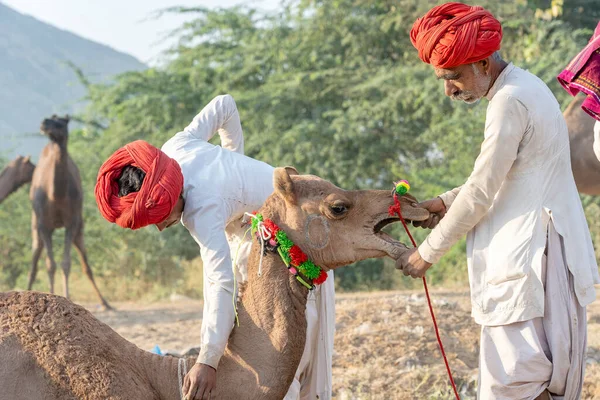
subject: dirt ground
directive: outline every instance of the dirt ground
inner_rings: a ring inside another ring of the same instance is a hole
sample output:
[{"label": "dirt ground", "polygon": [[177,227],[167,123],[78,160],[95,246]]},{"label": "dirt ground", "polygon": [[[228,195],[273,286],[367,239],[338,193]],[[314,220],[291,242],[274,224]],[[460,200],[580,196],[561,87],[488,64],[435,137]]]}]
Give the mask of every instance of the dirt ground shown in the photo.
[{"label": "dirt ground", "polygon": [[[449,399],[453,398],[436,340],[424,295],[420,292],[380,292],[337,295],[335,350],[333,358],[334,398],[338,400],[421,399]],[[147,304],[127,303],[115,304],[119,311],[99,311],[90,306],[91,311],[123,336],[143,349],[150,350],[157,344],[164,351],[182,352],[197,345],[201,321],[202,302],[178,297],[162,303]],[[447,355],[462,399],[475,399],[477,377],[479,328],[470,317],[468,292],[438,290],[432,293],[436,313]],[[600,399],[600,300],[588,307],[588,354],[583,399]]]}]

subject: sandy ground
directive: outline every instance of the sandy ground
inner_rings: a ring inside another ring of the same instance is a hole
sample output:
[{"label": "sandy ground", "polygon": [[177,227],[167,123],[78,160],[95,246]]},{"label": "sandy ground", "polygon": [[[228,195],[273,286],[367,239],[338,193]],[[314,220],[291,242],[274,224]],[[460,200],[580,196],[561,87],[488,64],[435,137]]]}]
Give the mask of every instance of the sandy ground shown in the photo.
[{"label": "sandy ground", "polygon": [[[337,296],[335,352],[333,358],[334,398],[340,400],[417,399],[448,399],[452,397],[443,362],[441,358],[424,296],[419,292],[381,292],[377,293],[343,294]],[[184,298],[174,298],[169,301],[151,304],[123,303],[115,304],[119,311],[105,312],[89,307],[94,314],[126,338],[147,351],[158,345],[164,351],[181,352],[196,345],[200,329],[202,303]],[[470,317],[468,292],[437,291],[433,292],[436,313],[447,355],[462,399],[475,399],[477,373],[479,328]],[[583,399],[600,399],[600,300],[588,307],[588,354]]]}]

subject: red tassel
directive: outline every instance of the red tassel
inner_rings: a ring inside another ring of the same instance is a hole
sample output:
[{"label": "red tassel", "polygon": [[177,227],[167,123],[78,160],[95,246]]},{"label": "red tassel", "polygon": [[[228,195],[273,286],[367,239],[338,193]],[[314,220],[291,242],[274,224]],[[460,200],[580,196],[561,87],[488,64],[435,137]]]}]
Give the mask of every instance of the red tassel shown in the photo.
[{"label": "red tassel", "polygon": [[394,193],[393,197],[394,201],[394,205],[390,206],[388,211],[390,216],[394,216],[402,214],[401,213],[401,207],[400,202],[398,198],[397,194]]},{"label": "red tassel", "polygon": [[301,265],[302,264],[308,260],[308,258],[306,254],[296,245],[292,246],[289,252],[290,257],[292,265],[297,266]]},{"label": "red tassel", "polygon": [[327,272],[322,269],[320,274],[317,278],[313,280],[313,284],[318,285],[319,285],[325,282],[328,276]]}]

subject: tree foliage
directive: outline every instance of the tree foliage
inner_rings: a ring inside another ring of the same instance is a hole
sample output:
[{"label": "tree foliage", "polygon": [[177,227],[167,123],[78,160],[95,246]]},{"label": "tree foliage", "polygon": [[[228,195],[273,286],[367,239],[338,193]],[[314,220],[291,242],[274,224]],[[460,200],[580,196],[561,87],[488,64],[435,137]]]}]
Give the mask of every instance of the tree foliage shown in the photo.
[{"label": "tree foliage", "polygon": [[[441,82],[437,81],[430,67],[420,62],[408,36],[413,20],[434,4],[416,0],[303,0],[287,3],[278,14],[262,14],[246,6],[222,9],[180,8],[165,11],[192,13],[197,17],[173,33],[180,39],[161,67],[120,75],[109,85],[90,85],[88,95],[91,105],[84,120],[100,121],[107,129],[91,125],[72,135],[70,149],[82,169],[87,198],[85,207],[88,244],[93,264],[107,279],[121,277],[162,283],[175,287],[182,284],[182,262],[197,256],[199,250],[181,226],[161,235],[151,228],[129,233],[103,222],[93,200],[93,185],[100,163],[117,148],[130,141],[142,138],[158,146],[189,123],[195,114],[216,94],[231,93],[237,101],[246,137],[246,154],[276,166],[293,165],[303,173],[314,173],[344,188],[387,188],[399,177],[411,180],[414,195],[424,199],[463,183],[469,174],[482,139],[485,108],[482,104],[471,106],[451,102],[444,96]],[[555,76],[588,40],[595,25],[586,19],[576,18],[567,10],[550,18],[535,11],[545,9],[543,2],[516,0],[501,2],[486,0],[479,3],[494,12],[504,26],[503,57],[543,78],[565,107],[570,98],[557,84]],[[392,271],[390,261],[374,260],[338,271],[338,287],[345,289],[381,288],[388,289],[411,283]],[[466,279],[463,242],[431,270],[431,279],[440,282]],[[600,9],[600,0],[578,1],[588,16]],[[397,227],[393,235],[405,237]],[[418,232],[421,240],[427,232]]]}]

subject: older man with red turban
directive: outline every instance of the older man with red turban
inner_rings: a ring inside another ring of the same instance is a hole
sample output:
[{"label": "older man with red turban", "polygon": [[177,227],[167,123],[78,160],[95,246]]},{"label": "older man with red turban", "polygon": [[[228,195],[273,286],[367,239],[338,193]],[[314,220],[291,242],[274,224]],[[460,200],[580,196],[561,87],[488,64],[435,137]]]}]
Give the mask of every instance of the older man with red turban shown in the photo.
[{"label": "older man with red turban", "polygon": [[600,283],[600,279],[589,231],[571,171],[567,128],[557,101],[544,82],[530,73],[503,60],[498,53],[502,38],[502,25],[491,13],[481,7],[448,2],[433,8],[414,23],[410,36],[421,60],[432,65],[436,76],[443,80],[446,96],[472,104],[485,97],[488,102],[483,142],[472,172],[464,185],[420,204],[436,214],[421,226],[434,229],[420,246],[397,261],[397,267],[413,277],[420,277],[466,234],[473,317],[481,326],[479,387],[478,398],[487,400],[500,399],[576,399],[580,397],[583,381],[587,332],[585,307],[595,300],[594,283]]},{"label": "older man with red turban", "polygon": [[[216,385],[217,369],[233,327],[234,320],[235,274],[239,283],[247,278],[247,263],[251,242],[245,235],[241,221],[245,213],[259,209],[273,190],[273,166],[243,155],[244,143],[240,119],[234,99],[227,94],[213,99],[184,130],[176,134],[159,149],[142,140],[132,142],[117,150],[100,168],[95,191],[98,207],[105,219],[124,228],[137,229],[153,224],[162,230],[181,221],[199,245],[203,262],[204,308],[201,331],[199,335],[201,348],[196,364],[185,377],[183,391],[187,400],[209,399]],[[307,331],[305,349],[294,379],[284,400],[297,400],[307,398],[331,399],[331,379],[335,309],[333,272],[329,271],[329,279],[313,290],[306,307]],[[207,142],[218,132],[221,139],[221,147]],[[237,257],[234,271],[233,260]]]}]

